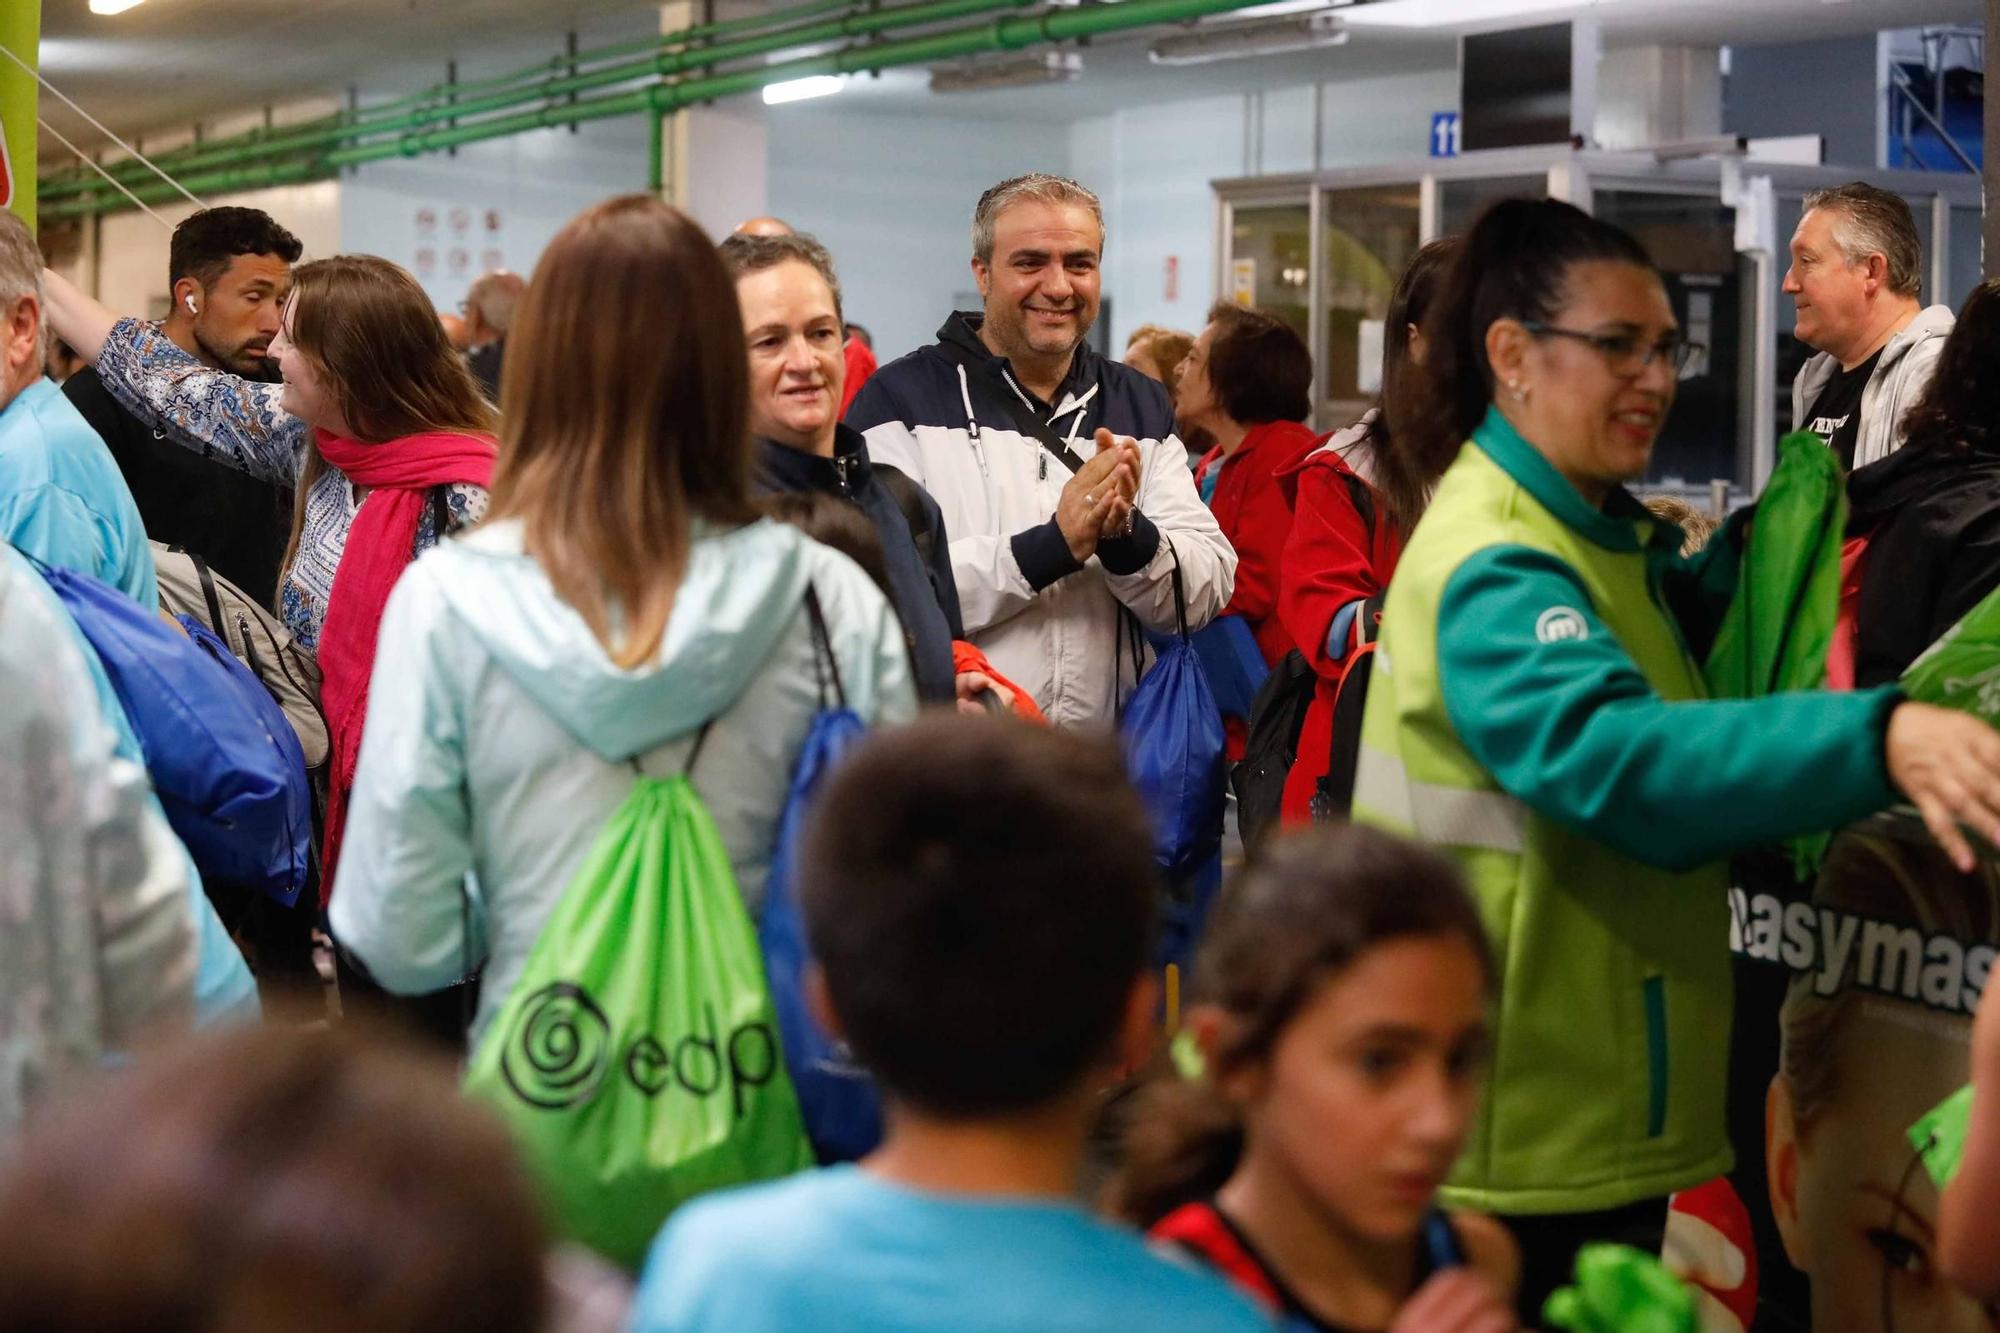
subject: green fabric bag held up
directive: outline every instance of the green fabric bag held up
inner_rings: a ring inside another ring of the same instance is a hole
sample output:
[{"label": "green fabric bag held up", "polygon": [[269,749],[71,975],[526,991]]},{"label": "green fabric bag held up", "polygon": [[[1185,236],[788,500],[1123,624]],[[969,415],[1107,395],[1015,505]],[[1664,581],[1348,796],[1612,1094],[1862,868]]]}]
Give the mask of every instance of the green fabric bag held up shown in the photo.
[{"label": "green fabric bag held up", "polygon": [[1705,664],[1704,673],[1713,698],[1746,698],[1822,687],[1839,609],[1842,549],[1848,509],[1840,466],[1832,451],[1810,432],[1796,432],[1781,440],[1779,462],[1758,502],[1742,558],[1738,585]]},{"label": "green fabric bag held up", "polygon": [[604,829],[547,922],[515,986],[473,1055],[465,1089],[497,1110],[522,1150],[559,1232],[635,1270],[665,1219],[680,1204],[709,1190],[782,1176],[813,1166],[813,1158],[783,1059],[759,946],[715,825],[685,776],[642,777]]}]

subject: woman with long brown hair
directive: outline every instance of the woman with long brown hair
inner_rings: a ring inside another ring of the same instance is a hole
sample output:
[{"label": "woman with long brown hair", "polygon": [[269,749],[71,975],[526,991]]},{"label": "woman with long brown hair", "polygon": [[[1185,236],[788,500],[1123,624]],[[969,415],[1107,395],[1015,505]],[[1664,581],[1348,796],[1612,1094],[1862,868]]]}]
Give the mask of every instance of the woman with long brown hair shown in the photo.
[{"label": "woman with long brown hair", "polygon": [[489,514],[480,529],[421,558],[399,583],[381,627],[377,677],[398,682],[373,708],[331,920],[335,935],[392,992],[428,993],[479,969],[483,979],[475,1038],[506,999],[538,935],[604,824],[630,793],[635,772],[685,771],[714,819],[740,888],[756,911],[796,756],[836,674],[847,705],[868,722],[908,718],[916,702],[901,626],[886,599],[855,563],[754,512],[746,353],[734,284],[710,240],[684,215],[646,195],[607,200],[574,219],[546,249],[514,323],[501,389],[504,422]]},{"label": "woman with long brown hair", "polygon": [[493,463],[492,412],[448,342],[424,291],[406,271],[382,258],[355,254],[299,266],[272,351],[285,378],[270,385],[209,367],[176,348],[155,326],[119,319],[55,275],[48,275],[51,323],[81,352],[92,357],[113,396],[143,402],[148,417],[172,424],[169,438],[245,472],[296,489],[292,529],[280,581],[280,614],[296,639],[318,653],[332,748],[322,893],[338,857],[346,802],[360,746],[377,634],[390,590],[414,556],[480,516]]}]

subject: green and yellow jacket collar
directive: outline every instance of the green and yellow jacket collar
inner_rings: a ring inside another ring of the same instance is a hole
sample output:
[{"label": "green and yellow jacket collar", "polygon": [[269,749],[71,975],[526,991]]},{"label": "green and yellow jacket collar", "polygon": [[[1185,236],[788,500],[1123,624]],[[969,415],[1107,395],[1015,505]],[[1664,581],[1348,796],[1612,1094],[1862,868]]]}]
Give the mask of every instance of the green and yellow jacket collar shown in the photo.
[{"label": "green and yellow jacket collar", "polygon": [[1660,520],[1622,486],[1613,487],[1602,509],[1594,508],[1536,447],[1524,439],[1494,406],[1473,433],[1473,442],[1553,516],[1582,536],[1611,551],[1634,553],[1651,546],[1677,551],[1684,539],[1676,525]]}]

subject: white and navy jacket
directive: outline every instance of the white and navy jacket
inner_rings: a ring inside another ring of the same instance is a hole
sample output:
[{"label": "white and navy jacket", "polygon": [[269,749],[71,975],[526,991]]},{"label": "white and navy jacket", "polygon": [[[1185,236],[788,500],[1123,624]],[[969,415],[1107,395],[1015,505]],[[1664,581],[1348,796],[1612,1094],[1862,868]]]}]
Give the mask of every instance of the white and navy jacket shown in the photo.
[{"label": "white and navy jacket", "polygon": [[[1052,408],[1021,387],[1004,358],[994,356],[977,336],[982,315],[959,312],[939,331],[940,342],[891,362],[870,379],[851,405],[845,421],[864,433],[871,458],[898,467],[928,490],[942,507],[966,633],[1001,673],[1029,691],[1054,725],[1110,728],[1120,699],[1135,685],[1135,665],[1117,663],[1121,603],[1148,629],[1164,632],[1177,628],[1172,572],[1178,559],[1190,631],[1201,628],[1230,600],[1237,555],[1195,490],[1164,386],[1136,371],[1080,347]],[[1092,437],[1099,427],[1137,440],[1143,462],[1132,534],[1100,544],[1098,553],[1079,567],[1054,519],[1060,493],[1072,474],[1057,456],[1019,428],[1003,392],[1013,393],[1085,459],[1097,452]]]}]

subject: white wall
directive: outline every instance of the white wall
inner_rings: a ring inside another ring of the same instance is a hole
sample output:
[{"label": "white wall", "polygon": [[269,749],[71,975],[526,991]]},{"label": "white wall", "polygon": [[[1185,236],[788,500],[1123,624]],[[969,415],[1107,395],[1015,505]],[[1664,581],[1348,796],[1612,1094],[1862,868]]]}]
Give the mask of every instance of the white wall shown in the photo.
[{"label": "white wall", "polygon": [[645,190],[649,131],[642,117],[585,123],[577,134],[558,128],[462,146],[455,158],[443,154],[365,164],[340,182],[341,245],[349,252],[379,254],[412,270],[441,311],[455,311],[471,281],[488,268],[502,267],[528,274],[553,234],[582,209],[608,196]]},{"label": "white wall", "polygon": [[1061,123],[980,121],[834,110],[819,101],[771,108],[768,123],[769,211],[827,243],[839,266],[847,314],[873,333],[877,354],[884,362],[932,341],[956,293],[974,288],[969,270],[971,213],[982,190],[1003,179],[1027,171],[1071,172],[1069,136]]},{"label": "white wall", "polygon": [[[1314,132],[1315,89],[1310,85],[1141,106],[1077,122],[1071,128],[1071,158],[1077,177],[1103,197],[1107,213],[1106,293],[1112,298],[1111,346],[1121,348],[1130,330],[1148,322],[1195,331],[1217,296],[1214,179],[1398,162],[1427,156],[1430,111],[1455,108],[1458,94],[1456,70],[1440,70],[1320,85],[1317,145]],[[1165,275],[1168,258],[1178,260],[1178,297],[1167,297]]]},{"label": "white wall", "polygon": [[[170,229],[143,212],[110,214],[99,219],[96,295],[115,312],[151,318],[163,317],[171,293],[168,280]],[[231,205],[263,209],[300,238],[307,260],[339,253],[343,245],[340,183],[328,181],[206,198],[209,206]],[[197,210],[194,205],[183,202],[177,205],[154,205],[154,209],[170,223],[177,223]]]}]

